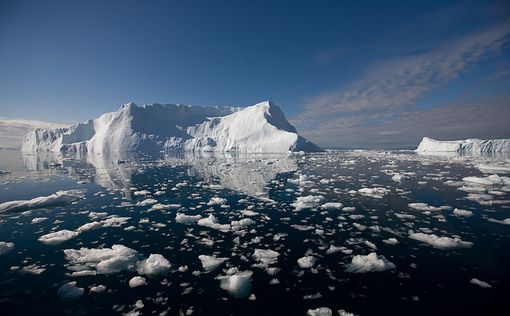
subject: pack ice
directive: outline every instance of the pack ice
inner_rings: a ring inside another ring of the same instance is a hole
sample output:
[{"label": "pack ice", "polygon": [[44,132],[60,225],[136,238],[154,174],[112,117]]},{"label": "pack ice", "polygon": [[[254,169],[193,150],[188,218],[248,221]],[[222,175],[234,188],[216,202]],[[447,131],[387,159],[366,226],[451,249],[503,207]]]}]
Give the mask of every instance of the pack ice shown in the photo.
[{"label": "pack ice", "polygon": [[140,106],[130,103],[123,105],[118,111],[104,114],[98,118],[66,128],[48,129],[36,129],[26,134],[23,141],[22,150],[28,152],[40,151],[86,153],[109,153],[114,152],[175,150],[209,152],[275,153],[294,151],[322,151],[319,147],[299,135],[296,130],[286,119],[280,108],[271,102],[267,101],[244,108],[220,107],[204,107],[166,104],[155,104]]}]

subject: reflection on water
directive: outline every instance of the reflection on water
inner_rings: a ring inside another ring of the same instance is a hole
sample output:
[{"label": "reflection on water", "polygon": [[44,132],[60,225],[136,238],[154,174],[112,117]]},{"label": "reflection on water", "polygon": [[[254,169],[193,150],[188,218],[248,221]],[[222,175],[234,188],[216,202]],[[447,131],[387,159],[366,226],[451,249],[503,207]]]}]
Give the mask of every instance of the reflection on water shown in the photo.
[{"label": "reflection on water", "polygon": [[290,154],[231,154],[180,152],[161,154],[141,154],[127,153],[112,155],[66,156],[48,153],[21,153],[12,151],[0,153],[1,157],[10,157],[3,161],[5,170],[52,172],[59,170],[63,171],[81,181],[89,181],[111,190],[121,190],[128,196],[132,187],[137,186],[133,182],[133,175],[143,170],[158,168],[165,166],[185,166],[187,170],[187,175],[200,178],[207,183],[221,186],[250,196],[266,198],[267,192],[266,185],[280,173],[292,172],[297,170],[296,157]]}]

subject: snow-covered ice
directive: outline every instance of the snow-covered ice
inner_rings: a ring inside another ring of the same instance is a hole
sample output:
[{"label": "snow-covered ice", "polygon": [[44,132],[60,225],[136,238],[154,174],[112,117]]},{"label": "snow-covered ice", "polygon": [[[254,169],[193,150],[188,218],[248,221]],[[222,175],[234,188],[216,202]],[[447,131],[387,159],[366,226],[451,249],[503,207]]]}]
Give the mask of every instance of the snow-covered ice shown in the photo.
[{"label": "snow-covered ice", "polygon": [[286,119],[279,107],[267,101],[245,108],[228,108],[153,104],[140,107],[132,103],[124,104],[118,111],[104,114],[98,118],[66,128],[52,129],[36,129],[26,134],[23,140],[22,150],[28,152],[40,151],[89,153],[89,154],[136,151],[179,150],[215,152],[280,153],[291,151],[322,151],[319,147],[299,135],[296,130]]},{"label": "snow-covered ice", "polygon": [[228,291],[233,297],[238,298],[245,298],[250,295],[251,287],[251,279],[253,272],[251,271],[238,271],[233,274],[222,276],[218,276],[217,279],[220,280],[220,285],[221,289]]},{"label": "snow-covered ice", "polygon": [[474,244],[468,241],[464,241],[458,237],[452,237],[454,238],[444,236],[440,237],[434,234],[416,233],[411,231],[409,234],[409,238],[428,244],[436,248],[441,249],[447,250],[448,249],[469,248]]},{"label": "snow-covered ice", "polygon": [[48,196],[44,196],[38,197],[28,200],[18,200],[6,202],[0,204],[0,213],[5,212],[19,212],[32,209],[52,207],[58,206],[62,206],[73,202],[84,197],[84,190],[62,190]]},{"label": "snow-covered ice", "polygon": [[140,276],[135,276],[131,278],[128,283],[129,285],[129,287],[133,288],[146,285],[147,283],[145,278]]},{"label": "snow-covered ice", "polygon": [[383,256],[379,256],[374,252],[367,255],[357,255],[353,257],[351,262],[344,271],[348,272],[355,273],[378,272],[390,270],[396,268],[395,264],[394,264],[388,260]]},{"label": "snow-covered ice", "polygon": [[202,266],[206,273],[211,272],[219,268],[224,262],[228,260],[228,258],[224,258],[211,256],[207,255],[199,255],[198,257],[201,262]]}]

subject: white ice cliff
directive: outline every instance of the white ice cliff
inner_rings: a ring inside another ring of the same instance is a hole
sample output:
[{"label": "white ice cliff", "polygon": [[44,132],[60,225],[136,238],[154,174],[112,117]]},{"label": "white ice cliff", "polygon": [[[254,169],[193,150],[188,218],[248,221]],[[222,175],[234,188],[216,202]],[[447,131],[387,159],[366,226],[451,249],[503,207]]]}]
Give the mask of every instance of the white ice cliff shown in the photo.
[{"label": "white ice cliff", "polygon": [[279,107],[267,101],[246,108],[216,107],[207,107],[153,104],[140,107],[132,103],[125,104],[118,111],[104,114],[98,118],[66,128],[52,129],[37,129],[30,132],[24,137],[22,150],[28,152],[39,151],[89,153],[108,153],[138,151],[168,151],[173,150],[215,152],[268,153],[294,151],[322,151],[318,146],[298,135],[297,131],[286,119]]},{"label": "white ice cliff", "polygon": [[510,152],[510,139],[497,139],[487,140],[473,139],[450,141],[439,141],[424,136],[416,150],[418,153],[437,152],[450,152],[471,154],[490,153]]}]

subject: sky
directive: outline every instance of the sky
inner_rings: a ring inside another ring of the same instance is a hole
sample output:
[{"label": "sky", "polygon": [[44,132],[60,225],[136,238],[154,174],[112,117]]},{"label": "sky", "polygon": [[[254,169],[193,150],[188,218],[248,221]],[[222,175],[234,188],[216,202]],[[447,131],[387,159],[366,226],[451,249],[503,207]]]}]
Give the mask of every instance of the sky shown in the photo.
[{"label": "sky", "polygon": [[137,104],[170,103],[209,106],[248,106],[268,99],[279,105],[301,134],[320,145],[329,148],[415,148],[423,136],[441,139],[490,138],[510,138],[510,3],[506,1],[221,1],[72,1],[44,1],[0,0],[0,118],[30,119],[54,122],[79,122],[116,110],[123,104],[131,101]]}]

